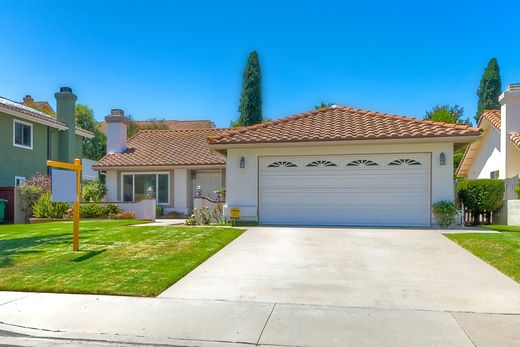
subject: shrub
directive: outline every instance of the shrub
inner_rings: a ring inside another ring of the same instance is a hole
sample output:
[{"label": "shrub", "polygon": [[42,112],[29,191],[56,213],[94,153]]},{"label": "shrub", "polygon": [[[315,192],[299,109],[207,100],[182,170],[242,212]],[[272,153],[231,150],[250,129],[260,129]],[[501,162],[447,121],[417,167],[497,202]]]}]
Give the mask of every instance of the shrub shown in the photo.
[{"label": "shrub", "polygon": [[121,212],[122,212],[122,210],[119,206],[112,204],[106,204],[108,205],[104,205],[105,213],[105,215],[110,217],[111,216],[116,215]]},{"label": "shrub", "polygon": [[126,220],[135,219],[135,213],[130,211],[124,211],[119,213],[112,217],[115,219]]},{"label": "shrub", "polygon": [[33,207],[33,211],[34,217],[39,218],[65,218],[68,214],[69,204],[64,202],[51,202],[51,193],[47,192],[43,193]]},{"label": "shrub", "polygon": [[195,208],[192,215],[185,221],[185,225],[209,225],[211,222],[212,217],[209,209],[207,206],[203,206],[200,208]]},{"label": "shrub", "polygon": [[458,196],[465,208],[474,213],[490,212],[494,212],[500,209],[503,203],[504,195],[504,184],[503,180],[491,179],[478,179],[476,180],[466,180],[460,181],[457,187]]},{"label": "shrub", "polygon": [[90,202],[99,202],[103,199],[105,195],[107,190],[105,184],[101,180],[97,179],[83,184],[82,189],[82,197],[83,201]]},{"label": "shrub", "polygon": [[156,218],[161,217],[163,214],[163,207],[160,205],[156,205]]},{"label": "shrub", "polygon": [[123,211],[116,205],[111,204],[105,205],[94,203],[87,204],[82,204],[80,207],[80,218],[93,218],[108,217],[112,217]]},{"label": "shrub", "polygon": [[451,225],[454,224],[457,213],[457,206],[451,201],[444,200],[434,203],[432,207],[433,212],[441,228],[445,229]]},{"label": "shrub", "polygon": [[519,198],[520,200],[520,180],[519,178],[517,185],[515,186],[515,190],[514,188],[516,195],[517,193],[517,198]]},{"label": "shrub", "polygon": [[459,199],[463,203],[465,211],[470,212],[473,216],[473,224],[479,224],[481,215],[485,216],[485,220],[490,221],[491,213],[499,210],[503,203],[505,189],[503,180],[493,179],[477,179],[475,180],[464,180],[459,182],[457,186],[457,191]]},{"label": "shrub", "polygon": [[17,188],[20,195],[20,206],[23,212],[24,211],[26,215],[26,219],[33,216],[33,208],[35,204],[40,198],[43,194],[50,191],[50,181],[49,177],[37,173],[30,177],[23,183]]},{"label": "shrub", "polygon": [[99,204],[95,203],[91,203],[87,204],[84,204],[80,205],[80,217],[83,218],[96,218],[100,217],[105,216],[105,210],[103,206]]}]

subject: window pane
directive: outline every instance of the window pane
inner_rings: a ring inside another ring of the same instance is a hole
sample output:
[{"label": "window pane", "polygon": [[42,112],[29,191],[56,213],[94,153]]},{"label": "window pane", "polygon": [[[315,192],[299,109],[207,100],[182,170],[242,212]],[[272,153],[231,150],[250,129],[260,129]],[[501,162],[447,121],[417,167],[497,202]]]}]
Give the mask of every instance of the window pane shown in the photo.
[{"label": "window pane", "polygon": [[139,201],[146,198],[156,198],[156,174],[135,174],[135,201]]},{"label": "window pane", "polygon": [[27,125],[22,125],[23,129],[23,145],[26,146],[30,147],[31,145],[31,127]]},{"label": "window pane", "polygon": [[159,174],[158,177],[158,203],[168,203],[168,192],[169,188],[168,175],[166,174]]},{"label": "window pane", "polygon": [[22,145],[23,145],[23,125],[20,123],[15,123],[15,144]]},{"label": "window pane", "polygon": [[123,201],[133,201],[133,176],[131,175],[123,175]]}]

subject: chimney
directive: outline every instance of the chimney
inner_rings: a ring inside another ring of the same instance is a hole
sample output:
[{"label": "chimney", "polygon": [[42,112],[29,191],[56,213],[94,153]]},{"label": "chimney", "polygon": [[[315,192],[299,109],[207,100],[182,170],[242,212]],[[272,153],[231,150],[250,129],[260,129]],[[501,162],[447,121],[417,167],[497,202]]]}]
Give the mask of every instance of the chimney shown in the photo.
[{"label": "chimney", "polygon": [[112,109],[110,115],[105,117],[107,133],[107,153],[121,153],[127,149],[127,128],[130,120],[124,116],[124,111],[121,109]]},{"label": "chimney", "polygon": [[31,95],[26,95],[23,99],[23,103],[25,106],[29,106],[33,104],[34,102],[34,100]]},{"label": "chimney", "polygon": [[72,93],[72,89],[68,87],[61,87],[59,92],[55,93],[55,96],[57,104],[56,112],[58,120],[65,124],[69,128],[65,131],[60,131],[58,135],[59,160],[71,163],[73,162],[75,158],[81,158],[81,145],[77,145],[77,140],[75,132],[76,124],[75,111],[77,96]]},{"label": "chimney", "polygon": [[507,178],[512,177],[519,173],[519,165],[515,162],[517,161],[512,159],[516,149],[512,147],[515,146],[510,139],[510,135],[520,133],[520,83],[516,83],[514,84],[509,84],[504,92],[500,95],[499,100],[501,104],[501,123],[500,146],[500,153],[502,157],[501,162],[505,164],[503,176],[500,172],[500,178]]}]

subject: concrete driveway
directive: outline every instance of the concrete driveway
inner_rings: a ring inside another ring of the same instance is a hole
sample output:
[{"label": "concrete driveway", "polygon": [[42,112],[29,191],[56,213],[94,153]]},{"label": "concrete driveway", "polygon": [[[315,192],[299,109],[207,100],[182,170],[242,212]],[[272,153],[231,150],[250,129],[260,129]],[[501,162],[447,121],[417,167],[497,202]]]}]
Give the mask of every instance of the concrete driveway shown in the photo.
[{"label": "concrete driveway", "polygon": [[443,311],[493,313],[520,313],[520,285],[434,230],[341,228],[260,227],[251,229],[160,295],[164,298],[238,301],[368,308],[389,308]]}]

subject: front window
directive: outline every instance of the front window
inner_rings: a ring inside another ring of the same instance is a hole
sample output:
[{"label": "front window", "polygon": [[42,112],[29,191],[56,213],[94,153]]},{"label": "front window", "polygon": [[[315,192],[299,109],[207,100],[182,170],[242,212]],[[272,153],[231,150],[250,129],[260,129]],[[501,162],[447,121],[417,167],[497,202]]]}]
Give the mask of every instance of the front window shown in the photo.
[{"label": "front window", "polygon": [[141,174],[123,174],[123,178],[122,189],[123,201],[139,201],[143,199],[148,199],[152,198],[156,200],[158,204],[169,204],[169,175],[166,173],[146,173]]},{"label": "front window", "polygon": [[13,145],[17,147],[32,149],[32,124],[19,121],[15,120],[13,124]]}]

